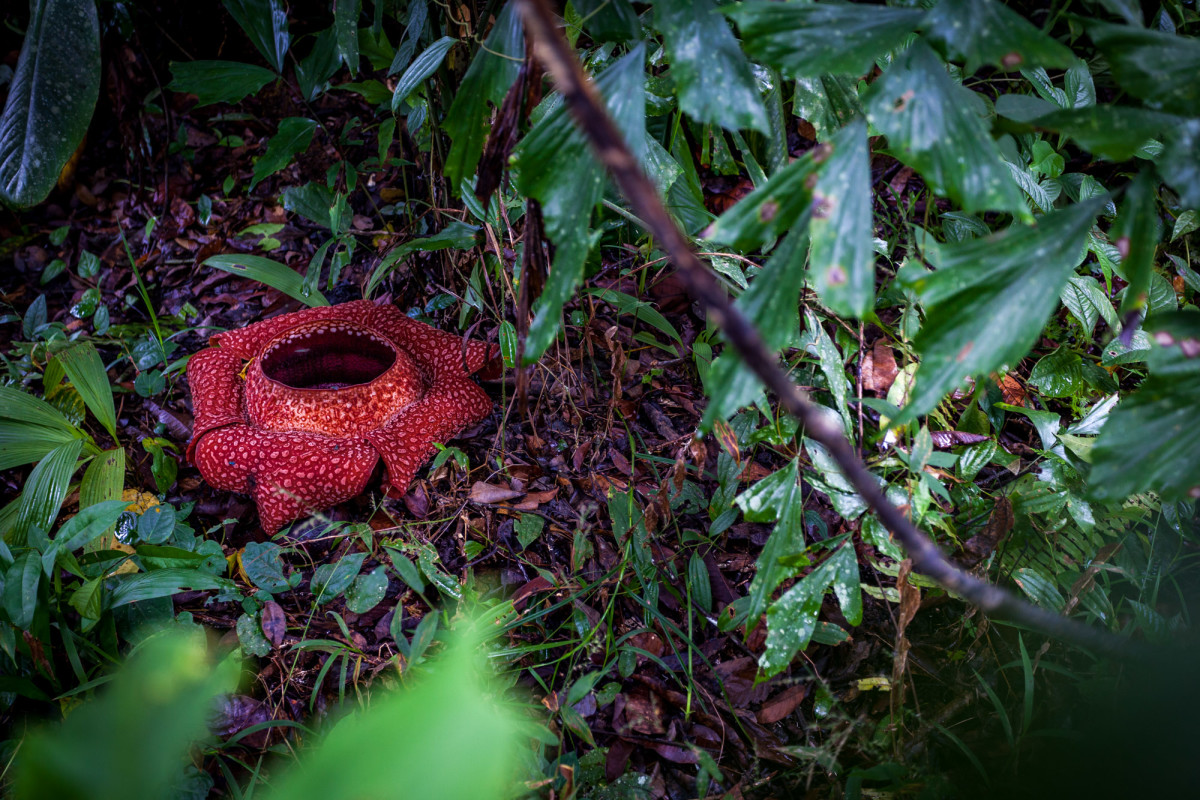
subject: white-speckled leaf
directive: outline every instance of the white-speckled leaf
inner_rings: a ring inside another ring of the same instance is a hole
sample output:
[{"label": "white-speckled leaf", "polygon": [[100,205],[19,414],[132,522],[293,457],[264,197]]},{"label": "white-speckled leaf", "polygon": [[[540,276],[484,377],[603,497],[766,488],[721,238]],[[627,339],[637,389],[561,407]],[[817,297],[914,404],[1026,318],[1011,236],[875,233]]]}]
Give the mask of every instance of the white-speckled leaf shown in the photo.
[{"label": "white-speckled leaf", "polygon": [[1022,16],[994,0],[941,0],[927,15],[921,25],[926,35],[943,46],[951,58],[965,61],[966,73],[971,74],[985,64],[1009,70],[1034,66],[1061,68],[1068,67],[1076,60],[1071,50],[1040,30]]},{"label": "white-speckled leaf", "polygon": [[712,0],[657,0],[655,7],[656,20],[662,33],[682,110],[697,121],[717,124],[729,129],[752,128],[766,134],[769,129],[767,115],[750,65],[730,30],[727,21],[718,13]]},{"label": "white-speckled leaf", "polygon": [[841,129],[830,142],[832,153],[820,167],[814,198],[811,225],[810,274],[820,298],[829,309],[842,316],[862,317],[874,307],[874,259],[869,160],[866,123],[859,119]]},{"label": "white-speckled leaf", "polygon": [[30,207],[44,200],[54,185],[61,169],[78,146],[87,131],[98,95],[100,80],[100,53],[99,26],[94,0],[38,0],[32,4],[32,13],[0,122],[0,201],[19,207]]},{"label": "white-speckled leaf", "polygon": [[965,100],[969,93],[950,79],[942,63],[927,45],[918,41],[896,59],[872,87],[866,98],[867,115],[873,125],[888,138],[889,144],[896,157],[918,170],[933,192],[948,196],[966,211],[1001,210],[1027,215],[1023,199],[982,119],[973,112]]}]

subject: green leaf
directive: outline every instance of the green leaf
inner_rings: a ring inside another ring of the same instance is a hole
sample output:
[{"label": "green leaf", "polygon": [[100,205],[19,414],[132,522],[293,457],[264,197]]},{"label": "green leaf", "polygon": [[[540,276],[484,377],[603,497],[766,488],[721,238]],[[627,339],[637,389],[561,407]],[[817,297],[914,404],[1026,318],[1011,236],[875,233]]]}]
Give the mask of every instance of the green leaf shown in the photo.
[{"label": "green leaf", "polygon": [[790,229],[804,226],[812,212],[812,190],[809,179],[816,167],[815,150],[811,150],[795,161],[779,170],[763,185],[731,207],[704,234],[705,238],[730,245],[740,250],[747,251],[760,247]]},{"label": "green leaf", "polygon": [[37,606],[37,595],[42,573],[42,564],[35,550],[19,555],[8,568],[5,574],[3,590],[3,599],[4,607],[13,626],[21,630],[28,630],[33,621]]},{"label": "green leaf", "polygon": [[251,191],[262,180],[287,166],[296,155],[308,149],[318,125],[316,121],[306,118],[290,117],[281,120],[275,135],[269,140],[266,151],[254,164],[253,176],[250,187]]},{"label": "green leaf", "polygon": [[1108,105],[1092,105],[1079,108],[1061,109],[1035,116],[1028,121],[1036,127],[1064,133],[1093,154],[1117,162],[1128,160],[1141,151],[1146,143],[1178,124],[1178,119],[1163,113],[1139,108]]},{"label": "green leaf", "polygon": [[733,36],[725,19],[719,15],[712,0],[659,0],[654,5],[656,19],[671,66],[671,75],[676,85],[680,108],[699,123],[719,125],[730,130],[751,128],[767,134],[769,127],[766,112],[750,65]]},{"label": "green leaf", "polygon": [[586,294],[593,296],[616,307],[621,314],[632,314],[635,320],[641,320],[678,342],[682,342],[681,336],[672,324],[650,304],[627,294],[612,289],[602,288],[587,289]]},{"label": "green leaf", "polygon": [[821,166],[814,194],[811,225],[810,271],[814,285],[823,303],[837,315],[862,317],[873,309],[875,275],[869,162],[866,123],[859,120],[838,131],[830,142],[832,153]]},{"label": "green leaf", "polygon": [[102,614],[103,584],[103,577],[98,577],[82,583],[71,596],[68,602],[84,619],[93,620],[99,620]]},{"label": "green leaf", "polygon": [[249,255],[231,254],[210,257],[202,263],[206,266],[213,267],[263,283],[279,291],[312,307],[329,305],[328,301],[320,291],[314,289],[306,295],[303,288],[303,277],[285,265],[264,257]]},{"label": "green leaf", "polygon": [[271,542],[249,542],[241,554],[242,568],[250,582],[257,587],[273,594],[278,594],[287,591],[292,587],[284,575],[281,557],[282,551],[279,545]]},{"label": "green leaf", "polygon": [[1183,205],[1188,208],[1200,210],[1200,119],[1193,118],[1184,121],[1169,130],[1164,137],[1164,149],[1157,162],[1159,172],[1179,196]]},{"label": "green leaf", "polygon": [[513,1],[504,6],[486,40],[473,59],[461,82],[443,123],[443,127],[452,139],[452,145],[446,157],[444,169],[452,187],[458,191],[463,181],[475,172],[489,129],[490,113],[489,104],[498,105],[516,78],[525,54],[523,29]]},{"label": "green leaf", "polygon": [[352,77],[357,75],[359,64],[358,22],[361,10],[361,0],[334,0],[334,28],[338,52],[342,60],[349,69]]},{"label": "green leaf", "polygon": [[0,122],[0,201],[19,207],[31,207],[44,200],[56,183],[60,170],[75,151],[88,129],[99,92],[101,64],[99,24],[94,0],[31,0],[31,14]]},{"label": "green leaf", "polygon": [[102,360],[91,342],[81,341],[57,353],[56,358],[89,409],[109,434],[116,439],[116,417],[111,385]]},{"label": "green leaf", "polygon": [[760,1],[728,6],[723,10],[737,22],[746,50],[751,56],[799,78],[814,78],[827,74],[859,76],[871,69],[877,57],[900,46],[921,20],[925,13],[916,9],[892,8],[845,3],[767,2]]},{"label": "green leaf", "polygon": [[366,553],[352,553],[344,556],[333,564],[322,564],[315,569],[310,584],[310,590],[317,604],[327,603],[339,597],[357,576],[365,558]]},{"label": "green leaf", "polygon": [[456,220],[451,222],[442,230],[428,237],[410,240],[395,247],[386,254],[372,273],[363,296],[371,296],[397,265],[414,252],[432,252],[448,249],[468,249],[476,245],[480,227]]},{"label": "green leaf", "polygon": [[61,526],[53,541],[65,552],[72,552],[85,546],[114,526],[129,504],[121,498],[102,502],[86,507]]},{"label": "green leaf", "polygon": [[1119,323],[1112,303],[1105,294],[1101,284],[1092,277],[1072,275],[1063,290],[1061,296],[1063,303],[1082,325],[1090,337],[1097,322],[1102,317],[1109,327],[1115,330]]},{"label": "green leaf", "polygon": [[244,654],[252,656],[263,657],[269,654],[271,650],[271,645],[262,632],[259,618],[257,614],[251,615],[244,613],[238,617],[235,628],[239,643]]},{"label": "green leaf", "polygon": [[172,62],[171,67],[173,79],[168,88],[176,92],[196,94],[199,106],[222,102],[237,103],[247,96],[256,92],[278,76],[270,70],[252,65],[228,61],[200,61]]},{"label": "green leaf", "polygon": [[337,70],[340,64],[333,27],[322,30],[316,35],[308,55],[296,63],[295,74],[302,97],[309,101],[314,100]]},{"label": "green leaf", "polygon": [[222,0],[223,4],[268,63],[279,73],[283,72],[285,56],[289,47],[290,39],[287,27],[287,11],[278,0]]},{"label": "green leaf", "polygon": [[[557,102],[544,115],[519,144],[512,158],[518,169],[518,189],[525,195],[536,198],[542,204],[547,237],[557,246],[550,275],[534,307],[535,315],[528,334],[524,356],[526,363],[533,363],[545,352],[560,329],[562,307],[575,293],[583,277],[583,269],[590,247],[590,238],[584,235],[593,207],[601,199],[604,182],[603,170],[590,151],[584,134],[576,127],[563,103]],[[595,84],[616,124],[641,161],[645,155],[644,47],[639,45],[600,75]]]},{"label": "green leaf", "polygon": [[388,580],[385,567],[379,566],[372,571],[358,576],[346,591],[346,609],[357,614],[363,614],[375,607],[384,599],[388,586]]},{"label": "green leaf", "polygon": [[799,567],[780,560],[803,553],[806,547],[803,528],[803,503],[798,482],[798,463],[794,458],[787,466],[762,479],[735,499],[748,521],[755,522],[779,520],[756,560],[756,571],[749,587],[747,613],[750,627],[756,626],[758,619],[766,609],[771,595],[781,582],[795,576],[800,571]]},{"label": "green leaf", "polygon": [[1028,568],[1020,568],[1014,574],[1013,579],[1022,590],[1035,604],[1060,613],[1065,605],[1065,601],[1052,579],[1035,570]]},{"label": "green leaf", "polygon": [[198,591],[217,590],[230,593],[237,592],[237,586],[233,581],[190,569],[162,569],[144,573],[120,575],[115,578],[115,584],[109,599],[109,608],[115,608],[132,603],[172,596],[187,591]]},{"label": "green leaf", "polygon": [[815,351],[837,410],[843,430],[849,433],[850,419],[847,403],[847,399],[851,392],[850,384],[846,377],[845,368],[840,352],[813,312],[807,312],[806,317],[806,326],[813,343],[809,346],[811,351]]},{"label": "green leaf", "polygon": [[972,109],[969,91],[951,81],[944,66],[927,45],[918,41],[896,59],[870,89],[865,103],[869,120],[888,140],[897,157],[917,170],[935,193],[947,195],[969,213],[984,210],[998,210],[1026,214],[1024,202],[983,121]]},{"label": "green leaf", "polygon": [[993,0],[941,0],[928,12],[921,26],[926,36],[939,43],[952,58],[965,61],[965,72],[973,75],[984,63],[1006,70],[1038,66],[1052,68],[1067,68],[1075,62],[1075,57],[1069,48],[1050,37],[1020,14]]},{"label": "green leaf", "polygon": [[[512,708],[498,704],[499,689],[489,685],[483,657],[489,648],[473,631],[465,634],[459,624],[429,670],[401,692],[373,694],[370,710],[345,717],[306,755],[304,768],[272,778],[271,790],[255,794],[265,800],[330,800],[334,798],[378,798],[402,796],[411,798],[488,800],[504,797],[518,766],[519,743],[528,737],[529,725],[519,727]],[[415,654],[408,663],[420,660]]]},{"label": "green leaf", "polygon": [[807,646],[814,633],[822,601],[827,590],[833,588],[848,622],[855,624],[861,623],[862,609],[858,566],[853,545],[847,543],[808,575],[799,581],[767,610],[768,630],[766,650],[759,660],[759,666],[767,676],[776,674],[787,667],[796,653]]},{"label": "green leaf", "polygon": [[1195,80],[1200,71],[1200,42],[1194,38],[1157,31],[1091,21],[1087,26],[1088,33],[1104,55],[1118,84],[1132,95],[1141,99],[1152,109],[1194,116],[1200,104],[1200,81]]},{"label": "green leaf", "polygon": [[1147,360],[1151,373],[1133,394],[1121,400],[1105,422],[1093,452],[1093,467],[1088,479],[1090,496],[1100,500],[1118,500],[1144,490],[1156,491],[1164,500],[1200,497],[1200,461],[1195,454],[1200,451],[1200,425],[1196,425],[1196,408],[1200,407],[1200,313],[1190,310],[1158,314],[1148,324],[1154,331],[1154,343]]},{"label": "green leaf", "polygon": [[545,520],[536,514],[521,514],[515,525],[515,532],[522,551],[539,538],[544,530]]},{"label": "green leaf", "polygon": [[16,520],[11,534],[15,543],[22,543],[30,528],[35,526],[44,532],[49,531],[58,514],[69,487],[69,483],[77,468],[79,456],[83,442],[77,438],[54,449],[35,466],[25,483],[19,502]]},{"label": "green leaf", "polygon": [[1015,226],[983,239],[941,247],[941,269],[906,283],[920,294],[927,317],[914,342],[922,356],[911,398],[893,425],[905,423],[932,410],[943,396],[968,377],[983,375],[1005,364],[1015,365],[1037,341],[1046,322],[1057,307],[1059,295],[1075,267],[1082,260],[1090,228],[1104,201],[1095,199],[1040,217],[1033,226]]},{"label": "green leaf", "polygon": [[394,113],[398,112],[411,93],[424,81],[436,72],[450,49],[459,40],[448,36],[443,36],[432,44],[413,61],[398,81],[391,99],[391,108]]},{"label": "green leaf", "polygon": [[22,760],[16,769],[16,793],[23,797],[85,798],[156,798],[185,796],[180,787],[188,745],[209,735],[206,723],[219,693],[236,691],[240,662],[229,659],[214,673],[208,664],[204,637],[174,633],[147,638],[132,654],[129,661],[97,698],[74,708],[65,721],[31,733],[22,741]]},{"label": "green leaf", "polygon": [[1110,234],[1111,238],[1124,255],[1120,265],[1123,276],[1129,283],[1126,289],[1119,313],[1124,318],[1131,312],[1146,310],[1149,298],[1150,280],[1153,269],[1155,252],[1158,241],[1159,225],[1156,193],[1157,181],[1151,168],[1142,170],[1129,186],[1119,214]]},{"label": "green leaf", "polygon": [[1037,387],[1042,397],[1071,397],[1084,388],[1085,384],[1082,371],[1082,361],[1079,355],[1065,348],[1060,348],[1052,353],[1040,359],[1030,372],[1029,383]]}]

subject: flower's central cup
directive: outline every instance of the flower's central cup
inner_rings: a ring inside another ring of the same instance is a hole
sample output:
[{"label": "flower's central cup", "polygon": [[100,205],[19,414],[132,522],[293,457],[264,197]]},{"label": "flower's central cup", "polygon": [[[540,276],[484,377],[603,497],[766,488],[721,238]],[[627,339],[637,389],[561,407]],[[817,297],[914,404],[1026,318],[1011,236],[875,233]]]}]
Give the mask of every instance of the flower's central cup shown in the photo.
[{"label": "flower's central cup", "polygon": [[354,323],[325,321],[296,326],[271,340],[247,368],[245,391],[246,411],[253,421],[265,429],[280,431],[304,431],[335,436],[357,435],[379,428],[409,404],[421,398],[425,389],[421,372],[407,353],[368,329]]}]

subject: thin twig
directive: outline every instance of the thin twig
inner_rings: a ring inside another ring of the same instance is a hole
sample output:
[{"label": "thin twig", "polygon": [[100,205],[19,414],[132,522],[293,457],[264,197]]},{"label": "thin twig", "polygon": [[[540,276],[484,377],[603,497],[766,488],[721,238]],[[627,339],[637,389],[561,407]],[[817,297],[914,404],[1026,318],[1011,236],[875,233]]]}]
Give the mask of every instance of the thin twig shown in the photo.
[{"label": "thin twig", "polygon": [[781,404],[805,426],[806,435],[824,446],[836,461],[849,482],[909,554],[915,569],[951,592],[978,606],[985,613],[1042,631],[1050,636],[1114,656],[1149,655],[1138,643],[1033,606],[1009,592],[978,579],[949,562],[933,542],[908,519],[902,511],[887,500],[875,476],[869,472],[839,428],[826,419],[781,368],[751,323],[733,306],[713,273],[705,266],[668,213],[650,179],[644,174],[558,27],[546,0],[517,0],[525,23],[536,44],[536,54],[553,76],[570,112],[645,227],[672,261],[690,293],[722,331],[726,339],[764,384],[779,397]]}]

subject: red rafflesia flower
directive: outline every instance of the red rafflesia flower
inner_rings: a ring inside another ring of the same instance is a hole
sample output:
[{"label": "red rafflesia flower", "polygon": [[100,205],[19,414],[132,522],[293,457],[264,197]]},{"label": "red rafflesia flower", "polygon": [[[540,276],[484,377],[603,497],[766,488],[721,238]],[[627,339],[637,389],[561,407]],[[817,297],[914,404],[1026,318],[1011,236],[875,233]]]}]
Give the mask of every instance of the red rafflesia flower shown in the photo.
[{"label": "red rafflesia flower", "polygon": [[262,527],[269,535],[290,521],[362,494],[381,455],[387,469],[387,489],[394,497],[404,493],[417,470],[435,450],[433,443],[447,440],[488,415],[494,403],[468,376],[495,357],[496,346],[465,340],[411,319],[394,307],[362,300],[329,307],[307,309],[212,336],[210,346],[191,357],[187,370],[196,419],[187,454],[209,484],[220,489],[251,494],[256,501]]}]

